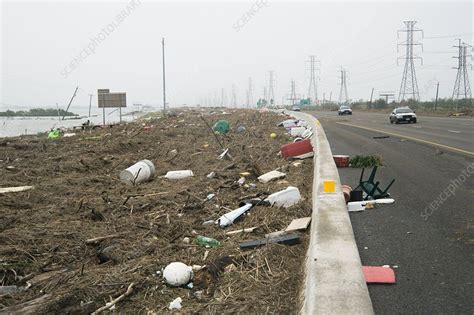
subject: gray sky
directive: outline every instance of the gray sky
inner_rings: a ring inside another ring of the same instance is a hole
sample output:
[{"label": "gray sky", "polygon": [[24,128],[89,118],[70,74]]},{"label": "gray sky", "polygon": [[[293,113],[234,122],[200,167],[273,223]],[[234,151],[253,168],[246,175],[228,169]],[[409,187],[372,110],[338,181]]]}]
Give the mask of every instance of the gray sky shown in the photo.
[{"label": "gray sky", "polygon": [[[316,55],[321,62],[318,85],[319,97],[328,99],[331,91],[333,101],[339,97],[338,72],[341,66],[347,69],[349,97],[353,100],[368,99],[373,86],[377,97],[380,91],[392,91],[398,94],[403,66],[403,60],[398,67],[395,59],[404,55],[403,47],[397,54],[397,43],[404,41],[403,34],[397,40],[397,30],[402,29],[404,20],[416,20],[419,28],[424,30],[424,40],[418,32],[415,37],[424,44],[424,52],[416,48],[417,55],[423,57],[424,67],[417,63],[417,74],[421,100],[431,99],[435,96],[436,82],[440,81],[440,97],[451,96],[456,72],[450,68],[456,65],[455,39],[460,37],[469,44],[473,44],[473,2],[448,1],[444,2],[411,1],[407,2],[299,2],[262,0],[245,2],[150,2],[137,0],[133,2],[101,2],[94,1],[34,2],[2,1],[1,24],[1,110],[18,107],[38,107],[65,106],[76,86],[80,87],[79,93],[72,107],[88,107],[89,94],[97,94],[97,88],[107,88],[117,92],[127,92],[128,104],[139,103],[162,106],[161,38],[166,37],[167,75],[167,94],[170,105],[195,104],[215,95],[220,99],[221,89],[225,88],[227,100],[230,100],[232,83],[236,85],[238,104],[244,103],[249,76],[254,82],[253,98],[263,97],[263,87],[268,84],[268,70],[275,71],[275,97],[278,104],[290,92],[290,79],[296,80],[297,94],[307,95],[308,77],[305,63],[309,55]],[[252,17],[243,17],[253,9],[254,13]],[[471,84],[474,79],[470,71]]]}]

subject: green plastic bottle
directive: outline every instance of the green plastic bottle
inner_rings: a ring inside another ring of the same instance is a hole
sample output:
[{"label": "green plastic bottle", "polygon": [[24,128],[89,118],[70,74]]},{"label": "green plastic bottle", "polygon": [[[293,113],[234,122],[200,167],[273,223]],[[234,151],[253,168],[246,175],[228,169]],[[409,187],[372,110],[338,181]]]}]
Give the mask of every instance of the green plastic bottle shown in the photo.
[{"label": "green plastic bottle", "polygon": [[203,236],[197,236],[196,243],[207,248],[215,248],[219,246],[220,246],[220,242],[218,240],[211,238]]}]

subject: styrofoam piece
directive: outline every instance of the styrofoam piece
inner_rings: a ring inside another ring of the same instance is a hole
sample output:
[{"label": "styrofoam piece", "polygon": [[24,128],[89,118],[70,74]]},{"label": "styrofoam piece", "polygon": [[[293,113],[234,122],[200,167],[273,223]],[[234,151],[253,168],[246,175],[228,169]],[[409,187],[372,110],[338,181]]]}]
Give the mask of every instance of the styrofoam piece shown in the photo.
[{"label": "styrofoam piece", "polygon": [[258,180],[262,183],[267,183],[273,180],[285,177],[286,175],[287,174],[274,170],[269,172],[268,172],[258,177]]},{"label": "styrofoam piece", "polygon": [[361,211],[365,210],[365,206],[362,201],[358,201],[354,202],[349,202],[347,205],[349,213],[350,212],[354,212]]},{"label": "styrofoam piece", "polygon": [[395,202],[395,200],[391,198],[380,198],[382,199],[378,199],[367,201],[365,201],[365,203],[369,203],[386,204],[390,204]]},{"label": "styrofoam piece", "polygon": [[186,284],[192,279],[193,275],[192,267],[189,266],[181,262],[173,262],[166,266],[163,272],[163,277],[166,283],[172,286],[181,286]]},{"label": "styrofoam piece", "polygon": [[219,223],[220,227],[225,227],[232,224],[236,219],[242,215],[252,207],[253,205],[249,203],[248,203],[243,206],[239,208],[225,214],[220,217],[217,221]]},{"label": "styrofoam piece", "polygon": [[130,184],[134,184],[146,181],[151,179],[155,172],[154,164],[150,161],[145,159],[136,163],[125,170],[121,171],[119,176],[121,181]]},{"label": "styrofoam piece", "polygon": [[169,306],[169,310],[180,310],[182,307],[181,302],[182,304],[182,299],[183,298],[179,297],[170,302]]},{"label": "styrofoam piece", "polygon": [[286,207],[284,208],[290,207],[296,204],[300,201],[301,197],[299,190],[297,187],[290,186],[286,188],[287,189],[272,194],[265,199],[265,201],[269,201],[272,206],[282,207]]},{"label": "styrofoam piece", "polygon": [[189,170],[179,170],[177,171],[168,171],[166,175],[164,177],[168,179],[176,180],[177,179],[181,179],[194,176],[193,171]]}]

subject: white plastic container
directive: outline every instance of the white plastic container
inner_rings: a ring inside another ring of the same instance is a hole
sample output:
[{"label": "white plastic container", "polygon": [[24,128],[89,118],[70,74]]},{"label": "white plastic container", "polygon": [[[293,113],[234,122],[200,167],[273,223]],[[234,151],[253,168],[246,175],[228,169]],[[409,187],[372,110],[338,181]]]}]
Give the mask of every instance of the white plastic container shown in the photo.
[{"label": "white plastic container", "polygon": [[302,135],[307,129],[304,127],[294,127],[290,129],[290,135],[293,137],[298,137]]},{"label": "white plastic container", "polygon": [[299,120],[297,124],[299,126],[306,127],[308,125],[307,121],[303,120]]},{"label": "white plastic container", "polygon": [[120,177],[121,181],[130,184],[135,184],[146,181],[150,180],[154,176],[155,170],[154,164],[150,161],[145,159],[140,161],[126,169],[120,172]]},{"label": "white plastic container", "polygon": [[309,138],[313,135],[313,134],[310,128],[306,129],[303,133],[302,131],[301,137],[306,138],[304,139]]},{"label": "white plastic container", "polygon": [[168,179],[174,180],[181,179],[194,176],[193,171],[189,170],[180,170],[176,171],[168,171],[167,173],[164,177]]},{"label": "white plastic container", "polygon": [[220,227],[225,227],[232,224],[235,220],[249,210],[253,205],[249,203],[248,203],[243,206],[239,208],[225,214],[220,217],[217,221],[219,223]]},{"label": "white plastic container", "polygon": [[280,124],[285,128],[289,128],[293,126],[296,126],[296,121],[293,119],[289,119],[284,121]]},{"label": "white plastic container", "polygon": [[267,197],[265,200],[269,202],[272,206],[283,207],[287,208],[292,206],[296,204],[300,201],[301,197],[299,190],[297,187],[289,186],[284,190],[274,193]]}]

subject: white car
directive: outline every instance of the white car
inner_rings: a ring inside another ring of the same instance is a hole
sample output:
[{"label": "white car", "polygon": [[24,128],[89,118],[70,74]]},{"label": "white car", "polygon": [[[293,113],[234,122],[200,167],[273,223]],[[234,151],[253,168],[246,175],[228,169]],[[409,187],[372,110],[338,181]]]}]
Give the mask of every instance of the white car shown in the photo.
[{"label": "white car", "polygon": [[352,109],[347,105],[341,105],[338,111],[338,115],[352,115]]},{"label": "white car", "polygon": [[401,108],[397,108],[392,111],[389,117],[390,123],[395,123],[397,124],[401,122],[412,123],[416,123],[417,121],[417,117],[414,111],[411,109],[407,107],[403,107]]}]

